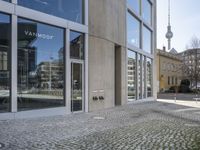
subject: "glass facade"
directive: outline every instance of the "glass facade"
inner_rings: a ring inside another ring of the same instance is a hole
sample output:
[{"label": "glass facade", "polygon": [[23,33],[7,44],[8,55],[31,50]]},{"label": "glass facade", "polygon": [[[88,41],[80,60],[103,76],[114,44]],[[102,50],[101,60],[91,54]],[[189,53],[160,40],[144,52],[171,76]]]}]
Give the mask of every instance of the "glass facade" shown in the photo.
[{"label": "glass facade", "polygon": [[18,0],[18,4],[25,7],[39,11],[52,15],[66,19],[79,23],[83,24],[84,22],[84,18],[83,20],[84,14],[83,16],[84,6],[84,0]]},{"label": "glass facade", "polygon": [[145,82],[146,78],[146,63],[145,56],[142,56],[142,65],[143,63],[142,70],[142,82],[143,80],[142,84],[143,98],[146,98],[146,80]]},{"label": "glass facade", "polygon": [[152,88],[153,84],[152,86],[153,81],[152,83],[153,78],[152,73],[153,64],[152,63],[152,59],[148,58],[147,59],[147,96],[150,97],[152,96]]},{"label": "glass facade", "polygon": [[152,44],[151,32],[147,27],[143,26],[143,50],[148,53],[152,53],[152,45],[151,42]]},{"label": "glass facade", "polygon": [[71,108],[72,112],[77,111],[82,111],[83,107],[82,109],[83,97],[83,88],[82,84],[83,86],[82,76],[83,78],[82,73],[82,64],[78,63],[71,63],[71,78],[72,76],[71,83]]},{"label": "glass facade", "polygon": [[142,12],[142,16],[145,21],[149,24],[151,24],[152,20],[152,8],[151,4],[149,0],[142,0],[142,9],[143,7]]},{"label": "glass facade", "polygon": [[44,24],[38,22],[32,21],[26,19],[18,18],[18,110],[22,110],[37,109],[64,106],[64,59],[64,29]]},{"label": "glass facade", "polygon": [[128,44],[130,44],[139,48],[140,48],[140,22],[133,16],[128,12],[127,15],[127,38]]},{"label": "glass facade", "polygon": [[136,86],[137,88],[136,83],[136,71],[137,73],[136,68],[137,68],[136,64],[137,66],[136,61],[136,53],[130,50],[128,50],[128,84],[127,82],[128,86],[128,101],[131,101],[136,100]]},{"label": "glass facade", "polygon": [[3,0],[1,1],[11,2],[11,0]]},{"label": "glass facade", "polygon": [[142,77],[142,57],[141,59],[142,55],[140,54],[138,54],[137,57],[137,61],[138,71],[137,69],[138,75],[137,73],[138,77],[138,98],[141,99],[142,97],[142,82],[143,84]]},{"label": "glass facade", "polygon": [[[154,4],[155,3],[149,0],[127,0],[127,34],[127,49],[128,69],[127,73],[128,83],[128,102],[131,97],[130,93],[131,95],[133,92],[136,96],[133,98],[137,100],[140,99],[144,99],[148,97],[152,97],[153,95],[152,85],[153,83],[153,74],[152,70],[153,66],[153,57],[154,53],[153,48],[153,33],[152,19],[153,21],[152,14],[152,9]],[[130,53],[134,53],[136,57],[135,60],[137,65],[134,67],[134,73],[135,71],[136,72],[134,80],[135,82],[132,81],[130,75],[130,71],[132,71],[133,73],[133,70],[130,70]],[[130,84],[135,88],[134,92],[130,90]]]},{"label": "glass facade", "polygon": [[130,6],[136,13],[140,14],[140,0],[127,0],[127,2]]},{"label": "glass facade", "polygon": [[71,63],[71,108],[72,112],[77,111],[82,111],[83,109],[83,103],[84,99],[83,92],[84,92],[83,85],[83,73],[84,55],[84,34],[82,33],[77,32],[73,31],[70,31],[70,56],[71,60],[74,60]]},{"label": "glass facade", "polygon": [[6,112],[10,111],[10,61],[11,63],[10,59],[11,41],[11,27],[10,16],[5,14],[0,13],[0,112]]},{"label": "glass facade", "polygon": [[70,57],[73,59],[84,59],[84,34],[77,32],[71,31],[70,34]]},{"label": "glass facade", "polygon": [[[10,0],[0,0],[0,3],[9,2],[7,5],[11,6],[12,10],[8,11],[3,9],[0,13],[0,113],[7,112],[15,112],[32,110],[49,111],[49,108],[58,108],[58,114],[61,111],[86,111],[84,106],[85,96],[85,38],[87,38],[88,26],[84,25],[86,16],[85,15],[85,0],[16,0],[15,2]],[[49,14],[53,16],[54,20],[44,19],[43,18],[48,17]],[[36,10],[41,15],[34,18]],[[19,13],[16,13],[15,9],[19,9]]]}]

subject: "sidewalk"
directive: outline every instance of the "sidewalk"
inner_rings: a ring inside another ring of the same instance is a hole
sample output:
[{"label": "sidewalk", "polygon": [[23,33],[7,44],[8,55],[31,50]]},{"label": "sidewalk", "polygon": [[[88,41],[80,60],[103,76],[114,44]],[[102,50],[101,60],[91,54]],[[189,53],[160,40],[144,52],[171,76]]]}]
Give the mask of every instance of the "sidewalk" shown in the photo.
[{"label": "sidewalk", "polygon": [[158,102],[168,103],[180,105],[191,107],[200,108],[200,101],[198,101],[192,100],[194,101],[190,100],[191,101],[183,100],[176,100],[162,99],[157,99]]},{"label": "sidewalk", "polygon": [[175,149],[179,150],[190,149],[200,149],[200,108],[193,108],[181,105],[172,104],[164,102],[156,102],[147,102],[127,105],[104,110],[96,112],[75,114],[65,116],[47,117],[34,119],[10,120],[0,121],[0,150],[22,150],[20,149],[35,150],[51,149],[66,150],[129,150],[136,149],[140,150],[169,149]]}]

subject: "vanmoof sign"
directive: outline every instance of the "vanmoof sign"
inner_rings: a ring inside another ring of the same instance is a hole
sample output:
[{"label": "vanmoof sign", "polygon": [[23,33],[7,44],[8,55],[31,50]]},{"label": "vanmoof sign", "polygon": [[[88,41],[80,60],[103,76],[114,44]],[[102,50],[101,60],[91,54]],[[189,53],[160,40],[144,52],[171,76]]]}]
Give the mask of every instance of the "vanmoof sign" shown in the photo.
[{"label": "vanmoof sign", "polygon": [[55,37],[54,36],[40,33],[33,32],[28,30],[25,30],[24,33],[27,37],[28,36],[40,38],[44,39],[51,40]]}]

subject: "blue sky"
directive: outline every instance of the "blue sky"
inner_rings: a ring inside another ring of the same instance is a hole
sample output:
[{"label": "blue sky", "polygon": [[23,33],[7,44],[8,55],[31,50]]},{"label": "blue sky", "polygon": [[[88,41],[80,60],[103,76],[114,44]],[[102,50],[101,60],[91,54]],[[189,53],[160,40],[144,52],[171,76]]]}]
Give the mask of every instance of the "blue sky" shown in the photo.
[{"label": "blue sky", "polygon": [[[172,40],[172,47],[173,47],[179,52],[184,51],[186,46],[190,41],[190,40],[194,35],[200,38],[200,0],[171,0],[171,21],[172,31],[174,34],[174,36]],[[157,48],[161,49],[164,44],[167,48],[167,40],[165,37],[165,35],[167,31],[168,11],[168,0],[157,0]]]}]

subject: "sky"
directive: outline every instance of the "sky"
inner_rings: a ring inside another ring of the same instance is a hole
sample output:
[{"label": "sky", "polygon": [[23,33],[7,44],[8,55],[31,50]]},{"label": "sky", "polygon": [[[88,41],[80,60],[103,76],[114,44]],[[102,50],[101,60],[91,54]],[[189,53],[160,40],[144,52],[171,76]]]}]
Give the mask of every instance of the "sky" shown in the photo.
[{"label": "sky", "polygon": [[[171,21],[172,31],[174,35],[172,39],[172,45],[171,43],[172,48],[174,48],[179,52],[183,51],[186,49],[186,45],[190,43],[192,37],[196,36],[196,37],[200,38],[200,0],[171,0]],[[162,49],[165,45],[167,49],[167,40],[165,37],[166,31],[167,33],[168,17],[168,0],[157,0],[157,48]]]}]

